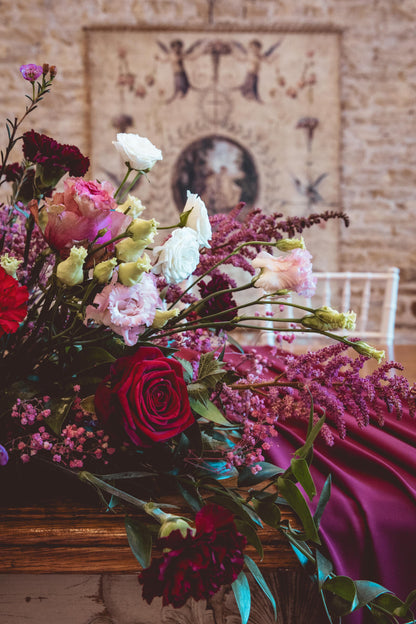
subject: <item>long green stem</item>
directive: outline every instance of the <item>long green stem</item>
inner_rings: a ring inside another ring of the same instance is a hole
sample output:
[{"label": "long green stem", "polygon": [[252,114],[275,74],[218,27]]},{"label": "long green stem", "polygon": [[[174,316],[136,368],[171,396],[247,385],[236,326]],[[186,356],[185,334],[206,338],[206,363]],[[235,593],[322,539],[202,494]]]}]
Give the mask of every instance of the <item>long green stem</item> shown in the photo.
[{"label": "long green stem", "polygon": [[126,182],[132,169],[128,163],[126,163],[127,165],[127,171],[122,181],[117,189],[114,194],[114,198],[118,198],[117,197],[120,192],[122,188]]}]

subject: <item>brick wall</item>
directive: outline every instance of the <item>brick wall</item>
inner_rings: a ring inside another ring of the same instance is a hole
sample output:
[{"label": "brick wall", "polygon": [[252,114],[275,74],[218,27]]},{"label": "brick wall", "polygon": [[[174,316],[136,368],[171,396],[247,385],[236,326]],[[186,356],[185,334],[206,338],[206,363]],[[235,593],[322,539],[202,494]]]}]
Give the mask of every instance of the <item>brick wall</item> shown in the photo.
[{"label": "brick wall", "polygon": [[367,268],[374,271],[394,264],[401,269],[401,285],[397,325],[410,335],[416,324],[416,247],[415,242],[416,192],[415,187],[416,155],[416,56],[415,52],[416,16],[414,0],[226,0],[82,0],[15,0],[1,2],[0,43],[0,68],[3,84],[0,111],[2,118],[22,109],[22,80],[16,69],[24,62],[49,62],[58,65],[59,77],[48,105],[33,114],[31,126],[58,137],[60,141],[75,143],[83,150],[87,149],[87,106],[84,66],[85,42],[83,27],[117,25],[170,25],[203,27],[208,24],[260,27],[292,25],[327,24],[343,29],[341,43],[342,170],[341,175],[341,195],[344,209],[351,216],[351,227],[341,232],[340,265],[349,270]]}]

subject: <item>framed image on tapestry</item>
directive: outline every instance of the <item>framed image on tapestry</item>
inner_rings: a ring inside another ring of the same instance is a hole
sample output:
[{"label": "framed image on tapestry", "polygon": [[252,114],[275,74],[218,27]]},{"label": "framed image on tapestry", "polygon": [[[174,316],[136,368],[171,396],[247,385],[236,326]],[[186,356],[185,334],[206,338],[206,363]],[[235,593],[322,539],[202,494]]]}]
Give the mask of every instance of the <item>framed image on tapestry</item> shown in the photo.
[{"label": "framed image on tapestry", "polygon": [[[339,157],[340,113],[339,90],[339,33],[334,31],[259,30],[216,30],[130,29],[87,29],[87,65],[90,103],[90,152],[93,176],[99,179],[108,179],[116,185],[122,179],[124,167],[111,143],[117,132],[132,132],[149,138],[163,153],[163,159],[139,185],[134,192],[163,225],[176,223],[185,203],[187,189],[203,197],[210,214],[228,211],[242,200],[249,207],[258,206],[269,212],[280,212],[285,216],[303,216],[339,208]],[[311,253],[319,251],[319,269],[337,269],[338,223],[332,222],[305,232],[304,236]]]}]

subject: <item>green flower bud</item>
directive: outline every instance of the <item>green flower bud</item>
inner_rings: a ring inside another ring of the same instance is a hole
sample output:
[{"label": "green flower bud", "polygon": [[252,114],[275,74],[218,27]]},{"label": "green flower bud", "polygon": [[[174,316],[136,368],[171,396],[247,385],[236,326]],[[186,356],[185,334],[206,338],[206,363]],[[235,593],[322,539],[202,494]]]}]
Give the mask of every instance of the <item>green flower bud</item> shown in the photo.
[{"label": "green flower bud", "polygon": [[320,331],[329,331],[339,329],[353,330],[355,328],[356,314],[351,311],[347,313],[341,313],[327,306],[323,306],[322,308],[315,310],[313,315],[304,317],[299,321],[306,327]]},{"label": "green flower bud", "polygon": [[168,321],[174,317],[178,316],[179,312],[179,308],[174,308],[169,310],[164,311],[160,310],[156,310],[155,316],[151,327],[159,329],[165,326]]},{"label": "green flower bud", "polygon": [[23,261],[13,257],[11,257],[7,252],[0,257],[0,266],[4,269],[7,274],[16,279],[17,279],[16,272],[19,266]]},{"label": "green flower bud", "polygon": [[82,283],[84,278],[83,273],[83,265],[88,251],[83,247],[77,247],[73,246],[70,251],[70,256],[65,260],[59,263],[57,270],[57,276],[62,283],[68,286],[73,286]]},{"label": "green flower bud", "polygon": [[119,261],[124,262],[134,262],[140,258],[148,244],[154,241],[150,241],[146,239],[135,241],[131,238],[126,238],[116,245],[116,255]]},{"label": "green flower bud", "polygon": [[176,530],[179,530],[182,536],[185,538],[188,532],[194,533],[194,529],[193,529],[185,518],[180,517],[172,515],[168,515],[167,519],[163,522],[160,528],[159,533],[159,538],[168,537],[170,533]]},{"label": "green flower bud", "polygon": [[124,263],[119,266],[119,281],[125,286],[132,286],[138,283],[142,279],[143,273],[151,271],[151,265],[149,256],[146,253],[142,258],[140,258],[135,262]]},{"label": "green flower bud", "polygon": [[111,279],[114,269],[117,264],[117,258],[111,258],[111,259],[101,262],[96,265],[94,269],[93,276],[98,282],[102,284],[107,283]]},{"label": "green flower bud", "polygon": [[378,350],[373,347],[362,341],[357,341],[351,345],[359,354],[364,355],[371,358],[375,358],[379,364],[385,356],[385,351]]},{"label": "green flower bud", "polygon": [[147,220],[139,219],[135,219],[129,226],[127,231],[132,237],[134,241],[138,241],[143,239],[147,239],[151,242],[153,242],[159,223],[154,219]]},{"label": "green flower bud", "polygon": [[127,215],[132,217],[132,219],[137,219],[145,209],[145,207],[142,203],[141,200],[129,194],[124,203],[117,207],[117,211],[122,212]]},{"label": "green flower bud", "polygon": [[286,252],[290,251],[297,248],[306,249],[303,237],[299,239],[293,239],[287,238],[278,240],[275,244],[276,248],[281,251]]}]

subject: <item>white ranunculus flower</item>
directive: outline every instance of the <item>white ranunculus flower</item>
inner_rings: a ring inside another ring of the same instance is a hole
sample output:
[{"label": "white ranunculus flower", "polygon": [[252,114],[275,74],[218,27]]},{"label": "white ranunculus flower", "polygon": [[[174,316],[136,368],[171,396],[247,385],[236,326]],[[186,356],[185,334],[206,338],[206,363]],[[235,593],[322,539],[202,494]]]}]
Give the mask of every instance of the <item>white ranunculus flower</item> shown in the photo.
[{"label": "white ranunculus flower", "polygon": [[117,133],[117,141],[112,142],[124,162],[128,162],[131,168],[138,171],[147,171],[151,169],[158,160],[162,160],[162,152],[152,144],[148,138],[142,137],[136,134],[128,133]]},{"label": "white ranunculus flower", "polygon": [[212,237],[212,230],[207,211],[204,201],[196,194],[192,194],[188,189],[187,194],[187,201],[184,208],[184,212],[191,211],[188,217],[186,225],[197,232],[200,246],[210,248],[209,241]]},{"label": "white ranunculus flower", "polygon": [[153,272],[157,274],[162,274],[168,283],[172,284],[176,284],[181,282],[193,273],[199,262],[199,243],[197,233],[192,229],[188,227],[184,227],[174,230],[168,240],[161,246],[155,248],[154,253],[159,256],[157,262],[153,268]]}]

